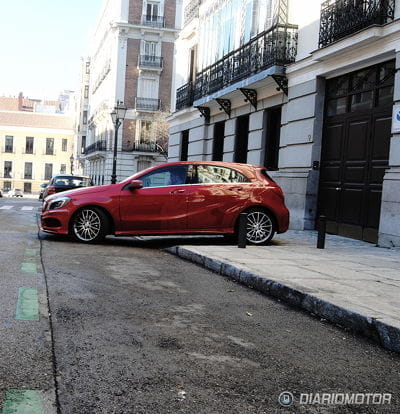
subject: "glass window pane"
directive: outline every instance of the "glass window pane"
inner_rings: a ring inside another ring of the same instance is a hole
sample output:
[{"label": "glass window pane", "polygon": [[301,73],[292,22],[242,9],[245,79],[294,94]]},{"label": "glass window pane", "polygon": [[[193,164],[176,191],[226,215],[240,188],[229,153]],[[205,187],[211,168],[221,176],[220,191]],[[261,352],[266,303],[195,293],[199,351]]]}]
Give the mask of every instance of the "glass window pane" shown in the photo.
[{"label": "glass window pane", "polygon": [[393,99],[394,87],[392,86],[389,86],[381,88],[378,91],[378,106],[388,105],[392,105],[393,103]]},{"label": "glass window pane", "polygon": [[327,85],[327,91],[328,97],[333,97],[337,96],[346,95],[348,91],[349,83],[349,77],[347,76],[343,76],[338,78],[328,80]]},{"label": "glass window pane", "polygon": [[341,98],[335,99],[328,101],[327,108],[327,115],[330,116],[341,114],[345,113],[347,110],[347,100],[346,96]]},{"label": "glass window pane", "polygon": [[359,90],[370,89],[374,87],[376,83],[376,67],[375,67],[368,69],[357,72],[353,74],[352,79],[352,86],[351,91],[355,91]]},{"label": "glass window pane", "polygon": [[364,92],[356,94],[351,96],[351,112],[366,110],[371,109],[373,106],[373,91],[367,91],[369,92]]},{"label": "glass window pane", "polygon": [[154,171],[139,178],[143,181],[145,187],[159,187],[166,186],[181,185],[186,184],[187,178],[187,166],[175,166],[169,167]]}]

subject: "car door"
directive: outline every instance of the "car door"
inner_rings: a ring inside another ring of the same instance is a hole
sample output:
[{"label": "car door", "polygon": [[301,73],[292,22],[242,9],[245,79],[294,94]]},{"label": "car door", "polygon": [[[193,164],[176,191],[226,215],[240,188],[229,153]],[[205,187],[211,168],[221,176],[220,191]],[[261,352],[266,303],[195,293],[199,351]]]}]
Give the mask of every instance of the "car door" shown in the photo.
[{"label": "car door", "polygon": [[[188,198],[188,230],[218,231],[225,230],[233,225],[234,219],[240,210],[244,208],[249,198],[249,192],[251,187],[251,183],[249,179],[239,172],[233,169],[218,165],[208,164],[196,164],[191,167],[194,171],[192,174],[194,178],[190,187]],[[189,168],[189,176],[192,175]]]},{"label": "car door", "polygon": [[131,190],[128,185],[121,191],[120,200],[120,227],[122,232],[133,232],[140,231],[152,233],[158,233],[181,232],[186,230],[187,226],[187,187],[186,183],[187,179],[187,165],[174,165],[166,167],[161,167],[137,178],[143,181],[143,188]]}]

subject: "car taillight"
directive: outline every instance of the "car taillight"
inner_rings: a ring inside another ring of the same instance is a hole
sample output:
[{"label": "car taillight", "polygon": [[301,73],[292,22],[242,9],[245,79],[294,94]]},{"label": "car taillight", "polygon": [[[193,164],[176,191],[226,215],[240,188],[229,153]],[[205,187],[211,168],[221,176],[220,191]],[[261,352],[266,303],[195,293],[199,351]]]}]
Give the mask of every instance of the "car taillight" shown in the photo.
[{"label": "car taillight", "polygon": [[48,195],[55,194],[56,192],[56,190],[54,186],[49,186],[47,190]]}]

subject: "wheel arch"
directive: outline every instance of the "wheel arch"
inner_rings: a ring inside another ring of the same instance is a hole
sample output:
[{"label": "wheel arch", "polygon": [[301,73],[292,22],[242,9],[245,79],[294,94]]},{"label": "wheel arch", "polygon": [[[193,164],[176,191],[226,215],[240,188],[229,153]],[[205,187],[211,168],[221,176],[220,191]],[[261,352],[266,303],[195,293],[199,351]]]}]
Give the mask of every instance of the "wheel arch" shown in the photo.
[{"label": "wheel arch", "polygon": [[278,225],[278,221],[276,215],[273,211],[273,210],[264,205],[260,204],[256,204],[248,206],[246,208],[239,212],[239,213],[236,218],[234,228],[235,232],[238,228],[240,213],[246,213],[250,210],[256,208],[257,208],[266,212],[267,213],[269,213],[271,217],[274,221],[275,228],[277,229]]}]

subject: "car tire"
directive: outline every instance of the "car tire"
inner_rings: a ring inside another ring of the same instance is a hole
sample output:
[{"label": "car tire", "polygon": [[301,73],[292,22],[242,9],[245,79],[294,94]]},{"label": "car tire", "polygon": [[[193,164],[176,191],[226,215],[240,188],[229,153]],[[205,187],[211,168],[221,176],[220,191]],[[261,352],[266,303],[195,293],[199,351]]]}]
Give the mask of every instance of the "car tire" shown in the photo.
[{"label": "car tire", "polygon": [[246,239],[249,244],[258,245],[264,245],[268,243],[273,237],[276,231],[276,226],[275,219],[271,213],[264,209],[255,207],[247,210],[247,235]]},{"label": "car tire", "polygon": [[102,241],[108,233],[109,227],[109,222],[107,216],[101,209],[94,207],[85,207],[74,214],[74,215],[71,221],[70,232],[74,239],[83,243],[96,243]]}]

